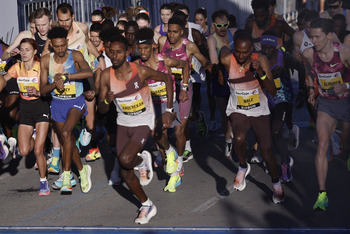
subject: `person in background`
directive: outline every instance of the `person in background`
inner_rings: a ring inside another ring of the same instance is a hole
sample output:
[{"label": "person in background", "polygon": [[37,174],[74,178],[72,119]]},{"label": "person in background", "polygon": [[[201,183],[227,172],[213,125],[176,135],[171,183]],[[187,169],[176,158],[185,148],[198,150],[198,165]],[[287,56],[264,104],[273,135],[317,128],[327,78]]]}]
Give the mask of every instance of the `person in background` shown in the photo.
[{"label": "person in background", "polygon": [[166,3],[160,7],[160,12],[162,23],[154,28],[155,36],[154,40],[155,40],[157,43],[160,36],[164,36],[167,34],[168,28],[168,23],[169,19],[173,16],[174,11],[171,5]]}]

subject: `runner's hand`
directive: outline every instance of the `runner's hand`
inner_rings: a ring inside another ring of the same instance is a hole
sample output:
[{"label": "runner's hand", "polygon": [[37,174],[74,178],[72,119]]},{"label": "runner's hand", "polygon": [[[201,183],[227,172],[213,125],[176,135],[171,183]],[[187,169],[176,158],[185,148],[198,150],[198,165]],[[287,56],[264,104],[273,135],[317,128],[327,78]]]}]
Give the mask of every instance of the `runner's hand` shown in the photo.
[{"label": "runner's hand", "polygon": [[346,84],[342,83],[344,84],[335,84],[333,87],[335,94],[339,95],[340,94],[347,90]]},{"label": "runner's hand", "polygon": [[89,101],[92,101],[95,97],[95,92],[92,90],[90,90],[84,93],[85,98]]},{"label": "runner's hand", "polygon": [[316,102],[315,95],[315,91],[312,89],[310,89],[308,100],[309,103],[313,106],[314,106]]},{"label": "runner's hand", "polygon": [[169,128],[171,127],[173,122],[175,119],[175,115],[176,113],[165,112],[164,114],[163,112],[162,119],[163,126],[164,130],[165,128]]},{"label": "runner's hand", "polygon": [[31,86],[29,87],[27,87],[27,91],[29,96],[34,96],[39,97],[40,95],[40,93],[35,87]]},{"label": "runner's hand", "polygon": [[188,96],[187,92],[185,90],[181,90],[180,93],[180,97],[179,95],[180,102],[184,102],[189,99]]},{"label": "runner's hand", "polygon": [[105,98],[108,103],[111,103],[115,98],[115,94],[111,91],[109,91],[106,96],[106,98]]},{"label": "runner's hand", "polygon": [[61,73],[57,73],[56,75],[55,73],[54,79],[54,83],[56,87],[56,88],[59,92],[63,92],[64,90],[64,81],[62,77],[63,74]]}]

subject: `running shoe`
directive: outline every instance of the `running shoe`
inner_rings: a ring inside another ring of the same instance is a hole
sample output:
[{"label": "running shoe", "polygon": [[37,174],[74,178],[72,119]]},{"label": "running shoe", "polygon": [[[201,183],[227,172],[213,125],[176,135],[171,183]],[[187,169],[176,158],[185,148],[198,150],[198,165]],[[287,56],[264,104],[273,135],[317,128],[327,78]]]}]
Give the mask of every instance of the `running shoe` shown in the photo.
[{"label": "running shoe", "polygon": [[169,175],[170,174],[176,171],[178,165],[177,164],[176,160],[178,156],[176,151],[174,148],[173,151],[171,152],[172,153],[166,154],[166,160],[167,162],[166,167],[166,171]]},{"label": "running shoe", "polygon": [[40,181],[40,190],[39,194],[40,196],[49,195],[50,193],[50,189],[48,183],[48,181],[46,180],[44,181]]},{"label": "running shoe", "polygon": [[289,164],[291,168],[294,164],[294,159],[290,156],[288,158],[289,160]]},{"label": "running shoe", "polygon": [[285,163],[281,165],[280,176],[280,180],[282,183],[289,182],[293,180],[293,178],[291,170],[290,164]]},{"label": "running shoe", "polygon": [[343,152],[343,148],[341,140],[341,131],[337,130],[335,130],[331,137],[332,148],[333,154],[334,156],[338,156]]},{"label": "running shoe", "polygon": [[184,170],[183,161],[182,160],[180,161],[178,157],[177,163],[178,165],[177,170],[180,176],[184,176]]},{"label": "running shoe", "polygon": [[281,182],[278,182],[273,184],[274,192],[272,198],[272,199],[275,204],[279,204],[284,202],[285,200],[284,192],[282,187]]},{"label": "running shoe", "polygon": [[170,177],[170,178],[167,185],[164,189],[164,191],[175,192],[176,192],[176,187],[180,185],[182,182],[181,176],[179,175],[175,176]]},{"label": "running shoe", "polygon": [[140,179],[139,177],[140,183],[143,187],[144,186],[148,185],[151,181],[153,177],[152,159],[151,155],[148,151],[144,150],[141,155],[144,161],[145,162],[143,166],[140,166],[139,165],[138,170],[140,174]]},{"label": "running shoe", "polygon": [[155,205],[153,204],[150,206],[143,205],[139,210],[139,214],[137,218],[135,219],[135,223],[140,224],[147,224],[151,218],[155,216],[157,212],[157,209]]},{"label": "running shoe", "polygon": [[[54,181],[52,185],[52,188],[56,190],[57,190],[61,189],[63,181],[63,174],[62,172],[59,176],[58,180]],[[77,183],[75,179],[74,178],[72,171],[70,174],[70,182],[72,187],[76,186],[76,182]]]},{"label": "running shoe", "polygon": [[209,131],[216,131],[217,129],[217,122],[215,120],[211,120],[210,122],[209,120]]},{"label": "running shoe", "polygon": [[163,167],[164,166],[163,159],[160,152],[158,150],[158,153],[156,159],[154,161],[154,166],[155,168],[159,167]]},{"label": "running shoe", "polygon": [[72,193],[71,174],[70,176],[71,172],[69,171],[65,171],[61,174],[63,174],[62,185],[60,189],[62,195],[63,194]]},{"label": "running shoe", "polygon": [[108,185],[111,186],[117,186],[121,184],[121,181],[120,180],[118,181],[113,182],[111,179],[108,181]]},{"label": "running shoe", "polygon": [[88,165],[83,165],[83,168],[80,172],[79,170],[80,178],[80,183],[82,192],[85,193],[89,192],[92,186],[91,177],[91,167]]},{"label": "running shoe", "polygon": [[183,156],[183,162],[187,162],[192,159],[193,159],[193,155],[191,151],[187,150],[185,150]]},{"label": "running shoe", "polygon": [[206,122],[204,113],[201,111],[198,112],[199,117],[197,121],[195,122],[198,134],[198,135],[202,137],[206,136],[208,131],[208,127]]},{"label": "running shoe", "polygon": [[319,208],[324,211],[325,211],[329,204],[328,202],[328,198],[326,192],[322,192],[318,194],[318,197],[316,202],[313,207],[313,210],[317,210],[315,209]]},{"label": "running shoe", "polygon": [[7,156],[2,144],[2,141],[0,141],[0,159],[2,160],[6,158],[6,156]]},{"label": "running shoe", "polygon": [[7,157],[1,161],[5,164],[6,164],[10,163],[13,158],[16,158],[16,148],[17,142],[16,138],[11,137],[7,140],[7,144],[8,144],[6,148],[3,148],[6,150],[7,147]]},{"label": "running shoe", "polygon": [[293,125],[292,132],[289,133],[289,140],[288,149],[290,150],[294,150],[298,148],[299,144],[299,136],[300,130],[298,126],[297,125]]},{"label": "running shoe", "polygon": [[84,128],[81,132],[79,137],[80,141],[80,143],[82,146],[86,146],[90,143],[92,134],[85,129],[87,128]]},{"label": "running shoe", "polygon": [[101,156],[101,154],[98,147],[96,148],[91,148],[85,158],[86,162],[88,162],[95,161],[95,160],[100,158]]},{"label": "running shoe", "polygon": [[33,139],[36,140],[36,129],[34,128],[32,136]]},{"label": "running shoe", "polygon": [[57,174],[59,173],[59,157],[53,157],[51,162],[48,168],[48,172],[50,173]]},{"label": "running shoe", "polygon": [[240,191],[244,190],[246,186],[246,182],[245,180],[246,176],[250,173],[251,168],[249,163],[247,163],[247,168],[243,168],[239,166],[238,172],[234,181],[233,188],[236,190]]},{"label": "running shoe", "polygon": [[231,156],[232,146],[232,141],[231,143],[225,142],[225,155],[226,157],[230,157]]},{"label": "running shoe", "polygon": [[260,150],[258,147],[254,154],[252,158],[251,159],[250,163],[254,164],[258,164],[262,162],[263,162],[262,156],[261,155]]}]

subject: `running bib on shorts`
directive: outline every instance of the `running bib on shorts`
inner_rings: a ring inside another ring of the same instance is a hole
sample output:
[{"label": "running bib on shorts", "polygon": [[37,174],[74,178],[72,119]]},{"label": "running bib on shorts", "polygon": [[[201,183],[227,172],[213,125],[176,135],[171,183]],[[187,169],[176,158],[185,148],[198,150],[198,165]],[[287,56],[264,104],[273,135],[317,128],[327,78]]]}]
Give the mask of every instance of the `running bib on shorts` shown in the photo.
[{"label": "running bib on shorts", "polygon": [[146,111],[146,107],[145,106],[142,98],[140,94],[137,94],[137,95],[129,97],[123,98],[117,98],[116,100],[121,109],[123,110],[124,114],[133,116],[141,114],[141,113]]},{"label": "running bib on shorts", "polygon": [[281,81],[279,77],[275,79],[274,80],[274,84],[275,82],[276,89],[281,89]]},{"label": "running bib on shorts", "polygon": [[64,83],[64,90],[63,92],[59,92],[56,88],[54,91],[54,96],[58,98],[67,99],[75,98],[76,96],[76,90],[75,81],[69,81],[71,82]]},{"label": "running bib on shorts", "polygon": [[38,91],[39,89],[39,78],[37,77],[17,77],[17,82],[19,89],[23,96],[28,97],[29,97],[27,89],[29,87],[35,87]]},{"label": "running bib on shorts", "polygon": [[156,82],[154,83],[148,84],[149,88],[151,92],[152,98],[153,100],[157,100],[166,101],[167,99],[166,93],[167,94],[166,90],[166,86],[164,82]]},{"label": "running bib on shorts", "polygon": [[322,91],[328,93],[334,93],[333,86],[336,84],[342,84],[343,82],[343,80],[340,72],[334,72],[336,73],[318,74],[318,76],[319,82],[321,86]]},{"label": "running bib on shorts", "polygon": [[260,102],[258,89],[253,89],[255,90],[236,91],[235,90],[235,94],[237,97],[237,109],[248,110],[255,108],[260,106]]}]

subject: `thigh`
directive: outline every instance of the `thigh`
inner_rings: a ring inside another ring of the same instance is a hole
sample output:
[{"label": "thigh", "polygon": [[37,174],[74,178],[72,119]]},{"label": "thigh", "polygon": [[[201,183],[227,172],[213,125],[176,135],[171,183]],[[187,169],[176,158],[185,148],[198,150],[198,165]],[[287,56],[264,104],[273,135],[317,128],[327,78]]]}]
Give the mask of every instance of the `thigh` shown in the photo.
[{"label": "thigh", "polygon": [[270,117],[269,115],[265,115],[265,116],[254,117],[250,117],[251,119],[251,123],[258,142],[261,149],[270,149],[271,147],[271,132]]},{"label": "thigh", "polygon": [[29,125],[20,124],[18,128],[18,143],[20,148],[23,148],[21,147],[30,145],[30,142],[33,132],[34,129],[33,126]]},{"label": "thigh", "polygon": [[36,123],[35,127],[36,129],[36,133],[35,148],[39,147],[43,147],[44,144],[46,139],[49,127],[49,122],[38,122],[40,123]]},{"label": "thigh", "polygon": [[320,111],[318,111],[317,114],[316,129],[318,136],[319,141],[328,142],[329,142],[331,136],[335,129],[337,124],[337,120],[332,117],[328,114],[324,112]]},{"label": "thigh", "polygon": [[231,123],[232,127],[232,130],[235,140],[240,140],[245,141],[247,133],[251,126],[251,125],[247,116],[242,114],[236,113],[232,113],[230,116]]}]

